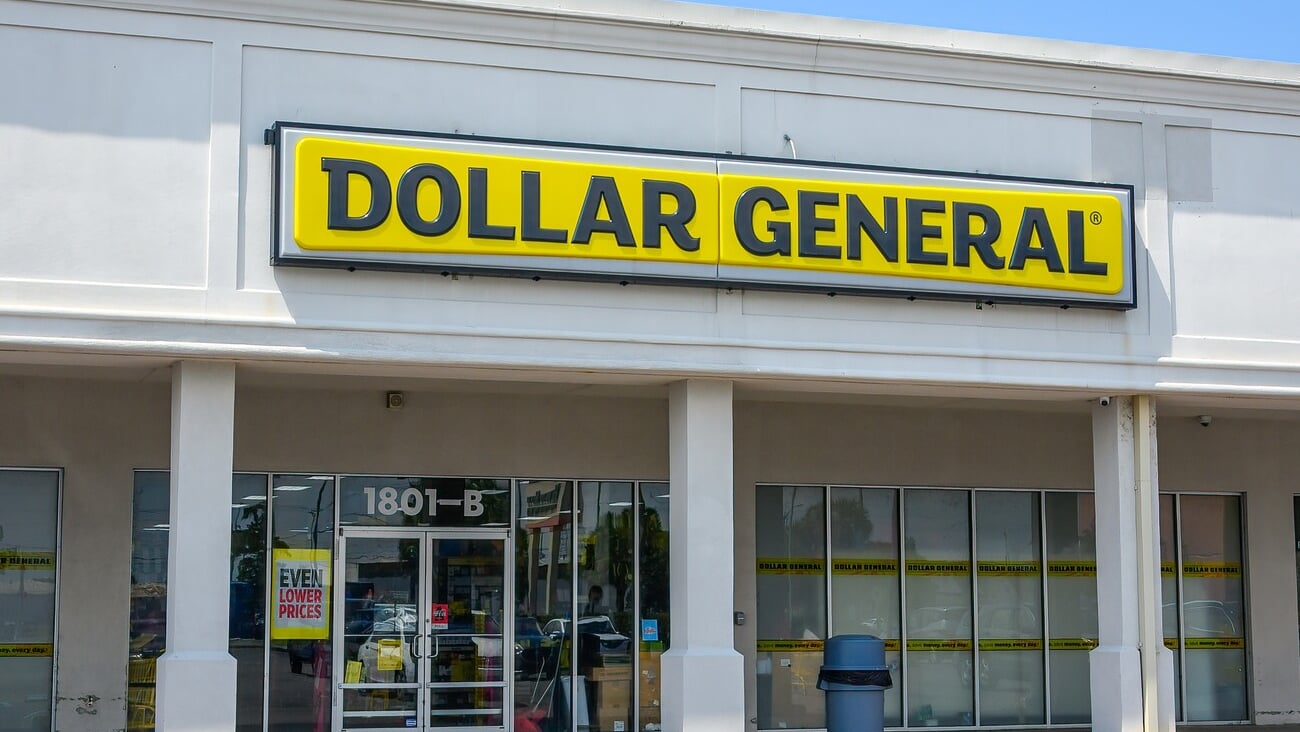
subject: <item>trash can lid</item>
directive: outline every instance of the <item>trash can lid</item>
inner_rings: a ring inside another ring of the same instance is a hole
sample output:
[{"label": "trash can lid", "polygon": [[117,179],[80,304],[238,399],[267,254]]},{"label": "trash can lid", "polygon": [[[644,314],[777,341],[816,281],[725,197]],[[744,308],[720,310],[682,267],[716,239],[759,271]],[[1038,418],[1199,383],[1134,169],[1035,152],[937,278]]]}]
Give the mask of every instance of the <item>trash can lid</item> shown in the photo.
[{"label": "trash can lid", "polygon": [[885,641],[870,635],[837,635],[827,639],[824,645],[824,664],[839,668],[860,668],[864,666],[880,666],[884,664]]}]

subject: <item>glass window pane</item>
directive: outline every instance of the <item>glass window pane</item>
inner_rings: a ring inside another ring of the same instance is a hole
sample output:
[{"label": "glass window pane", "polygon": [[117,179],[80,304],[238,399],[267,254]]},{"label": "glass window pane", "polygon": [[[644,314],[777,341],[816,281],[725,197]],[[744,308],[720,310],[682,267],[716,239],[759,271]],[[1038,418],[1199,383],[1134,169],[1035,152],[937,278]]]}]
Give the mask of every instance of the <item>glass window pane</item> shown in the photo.
[{"label": "glass window pane", "polygon": [[1243,720],[1247,714],[1240,498],[1235,496],[1211,496],[1181,495],[1179,510],[1181,522],[1184,648],[1187,696],[1186,713],[1188,721],[1220,721]]},{"label": "glass window pane", "polygon": [[826,572],[825,489],[820,486],[758,486],[756,490],[757,610],[757,681],[758,725],[760,729],[824,727],[824,693],[816,688],[826,631]]},{"label": "glass window pane", "polygon": [[1091,719],[1090,675],[1088,652],[1096,646],[1098,640],[1094,498],[1090,493],[1049,492],[1045,496],[1047,562],[1048,629],[1051,723],[1064,724],[1088,723]]},{"label": "glass window pane", "polygon": [[343,692],[343,708],[344,726],[349,729],[368,728],[408,728],[418,717],[417,705],[418,695],[417,689],[372,688],[368,689],[348,689]]},{"label": "glass window pane", "polygon": [[[343,618],[343,656],[340,665],[346,683],[379,684],[417,683],[420,679],[417,674],[419,621],[419,573],[421,540],[409,538],[352,537],[345,540],[341,571],[344,584]],[[390,695],[376,689],[368,699],[389,699]],[[304,660],[297,660],[299,670],[303,669]],[[364,693],[356,696],[360,699],[368,696]],[[374,711],[374,707],[357,707]]]},{"label": "glass window pane", "polygon": [[59,475],[56,471],[0,470],[0,584],[0,729],[21,729],[25,732],[50,729],[51,692],[53,681],[53,658]]},{"label": "glass window pane", "polygon": [[899,551],[897,520],[897,489],[832,487],[830,493],[832,592],[832,635],[861,634],[873,635],[886,641],[886,659],[894,684],[884,695],[885,726],[901,726],[901,695],[903,681],[900,670],[901,659]]},{"label": "glass window pane", "polygon": [[515,705],[516,728],[528,727],[563,730],[570,729],[573,694],[570,655],[572,650],[567,629],[573,603],[571,547],[573,483],[564,481],[520,481],[518,485],[517,534],[515,542]]},{"label": "glass window pane", "polygon": [[1173,494],[1164,494],[1159,496],[1161,582],[1163,638],[1165,646],[1173,653],[1175,701],[1175,719],[1182,721],[1181,667],[1179,636],[1176,523]]},{"label": "glass window pane", "polygon": [[[269,696],[268,701],[270,730],[277,732],[319,732],[330,729],[332,677],[330,621],[327,601],[324,623],[309,618],[299,625],[320,626],[314,633],[301,628],[281,631],[273,612],[270,636]],[[271,536],[272,559],[281,563],[294,562],[296,566],[331,566],[334,530],[335,482],[332,476],[276,475],[272,477]],[[332,589],[326,586],[325,598],[330,598]],[[244,500],[255,501],[251,492]]]},{"label": "glass window pane", "polygon": [[978,586],[977,603],[977,627],[980,656],[980,725],[1043,724],[1045,712],[1045,695],[1039,497],[1037,493],[980,491],[975,494],[976,557]]},{"label": "glass window pane", "polygon": [[137,471],[134,475],[132,511],[132,547],[129,625],[129,658],[127,700],[127,725],[130,730],[154,730],[157,658],[165,651],[166,627],[169,511],[170,503],[169,473],[165,471]]},{"label": "glass window pane", "polygon": [[633,484],[629,482],[579,482],[578,487],[578,582],[580,609],[576,632],[580,672],[584,679],[592,732],[609,732],[629,729],[631,724],[631,638],[633,618]]},{"label": "glass window pane", "polygon": [[640,607],[638,611],[640,630],[639,682],[636,690],[640,729],[662,724],[661,703],[661,656],[670,643],[669,593],[670,589],[669,568],[669,486],[665,483],[641,483],[639,487],[641,507],[639,574],[640,590]]},{"label": "glass window pane", "polygon": [[906,570],[908,726],[965,726],[974,724],[971,604],[969,492],[949,490],[907,489],[904,493],[904,538]]},{"label": "glass window pane", "polygon": [[[264,474],[235,474],[232,481],[231,526],[231,564],[229,638],[229,650],[237,663],[237,728],[242,732],[261,732],[263,725],[265,614],[266,591],[267,523],[266,498],[268,476]],[[251,500],[245,496],[259,496]]]}]

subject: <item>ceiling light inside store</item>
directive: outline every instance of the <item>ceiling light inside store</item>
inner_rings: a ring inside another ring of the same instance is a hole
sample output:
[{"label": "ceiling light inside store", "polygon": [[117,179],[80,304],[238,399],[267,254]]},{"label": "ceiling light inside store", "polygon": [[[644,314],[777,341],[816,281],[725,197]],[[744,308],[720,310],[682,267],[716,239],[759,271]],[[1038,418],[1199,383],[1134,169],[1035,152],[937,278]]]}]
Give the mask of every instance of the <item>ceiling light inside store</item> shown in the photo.
[{"label": "ceiling light inside store", "polygon": [[274,491],[295,492],[309,490],[311,486],[299,485],[286,485],[282,486],[275,486]]},{"label": "ceiling light inside store", "polygon": [[520,521],[540,521],[549,519],[554,517],[550,516],[524,516],[526,517],[521,517]]},{"label": "ceiling light inside store", "polygon": [[310,476],[308,480],[321,481],[329,481],[333,480],[333,476]]},{"label": "ceiling light inside store", "polygon": [[160,524],[156,524],[151,528],[164,529],[168,529],[170,524],[166,523],[158,523]]},{"label": "ceiling light inside store", "polygon": [[241,503],[232,503],[231,506],[232,509],[239,509],[248,507],[249,504]]},{"label": "ceiling light inside store", "polygon": [[245,501],[262,501],[266,500],[265,496],[261,495],[249,495],[241,498],[238,500]]},{"label": "ceiling light inside store", "polygon": [[631,507],[633,504],[629,501],[618,501],[616,502],[612,502],[608,505],[611,507]]}]

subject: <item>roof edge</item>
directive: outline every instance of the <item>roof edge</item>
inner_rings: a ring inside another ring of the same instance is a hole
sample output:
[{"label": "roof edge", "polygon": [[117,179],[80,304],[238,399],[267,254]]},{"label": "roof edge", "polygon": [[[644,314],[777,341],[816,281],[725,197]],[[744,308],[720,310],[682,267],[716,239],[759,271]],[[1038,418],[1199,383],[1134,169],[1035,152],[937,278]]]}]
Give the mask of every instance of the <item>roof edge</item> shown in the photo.
[{"label": "roof edge", "polygon": [[768,39],[837,44],[936,55],[973,57],[983,59],[1226,82],[1300,88],[1300,64],[1293,63],[1002,34],[724,6],[674,0],[360,0],[366,2],[490,10],[567,19],[653,26],[739,36],[758,36]]}]

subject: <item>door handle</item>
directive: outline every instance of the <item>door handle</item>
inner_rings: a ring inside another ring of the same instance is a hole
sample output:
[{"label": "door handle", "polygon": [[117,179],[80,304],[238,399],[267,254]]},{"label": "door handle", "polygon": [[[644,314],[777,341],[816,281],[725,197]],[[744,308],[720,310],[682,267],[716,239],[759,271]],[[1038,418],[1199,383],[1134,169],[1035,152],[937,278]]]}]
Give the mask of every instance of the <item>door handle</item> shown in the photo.
[{"label": "door handle", "polygon": [[412,638],[413,642],[410,643],[410,648],[409,653],[412,659],[418,659],[422,656],[417,652],[418,644],[418,638]]}]

